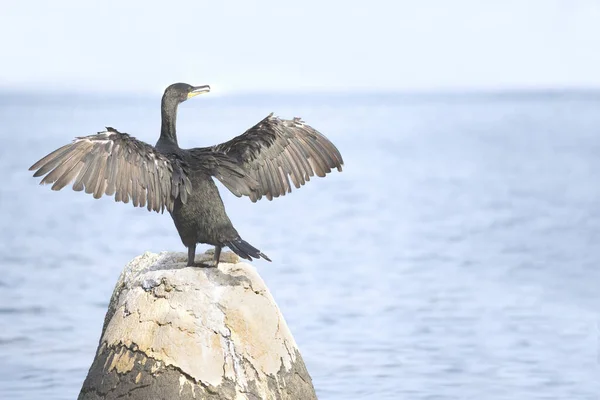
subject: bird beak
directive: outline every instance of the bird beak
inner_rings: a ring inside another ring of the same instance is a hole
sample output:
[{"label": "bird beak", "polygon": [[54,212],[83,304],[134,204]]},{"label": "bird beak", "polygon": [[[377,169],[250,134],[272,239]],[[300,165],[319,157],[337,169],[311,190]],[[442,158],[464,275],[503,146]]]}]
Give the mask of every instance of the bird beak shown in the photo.
[{"label": "bird beak", "polygon": [[193,87],[192,91],[189,92],[187,98],[189,99],[200,94],[206,93],[210,92],[210,86],[208,85],[205,85],[201,86]]}]

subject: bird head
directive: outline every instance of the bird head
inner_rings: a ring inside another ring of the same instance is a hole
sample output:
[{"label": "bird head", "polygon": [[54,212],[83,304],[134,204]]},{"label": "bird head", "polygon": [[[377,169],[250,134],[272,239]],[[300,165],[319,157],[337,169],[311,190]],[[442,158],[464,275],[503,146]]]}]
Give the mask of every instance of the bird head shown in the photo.
[{"label": "bird head", "polygon": [[176,101],[176,103],[180,103],[188,99],[201,94],[210,92],[210,85],[197,86],[193,86],[185,83],[176,83],[167,87],[165,91],[163,96],[164,100]]}]

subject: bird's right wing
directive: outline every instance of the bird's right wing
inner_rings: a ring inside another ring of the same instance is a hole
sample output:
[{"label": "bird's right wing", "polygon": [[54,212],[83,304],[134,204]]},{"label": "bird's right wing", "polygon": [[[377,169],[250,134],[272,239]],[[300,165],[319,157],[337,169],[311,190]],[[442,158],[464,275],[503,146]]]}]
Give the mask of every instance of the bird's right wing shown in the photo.
[{"label": "bird's right wing", "polygon": [[34,177],[45,175],[40,184],[52,184],[52,190],[60,190],[74,180],[73,189],[91,194],[96,198],[100,198],[102,194],[115,195],[115,200],[128,203],[130,199],[135,207],[146,207],[150,211],[163,212],[165,208],[171,212],[175,201],[179,196],[184,203],[191,192],[191,183],[186,173],[182,162],[174,158],[167,158],[150,145],[112,128],[94,135],[76,138],[72,143],[61,147],[43,158],[29,168],[36,171]]},{"label": "bird's right wing", "polygon": [[[254,203],[264,196],[271,200],[275,197],[282,196],[291,191],[292,185],[299,188],[316,175],[322,178],[333,169],[342,170],[343,160],[339,151],[325,136],[299,119],[283,120],[271,114],[242,134],[224,143],[212,147],[191,149],[191,153],[204,160],[210,156],[214,158],[226,156],[229,164],[225,174],[224,161],[214,169],[213,174],[231,191],[237,196],[247,195]],[[233,169],[239,173],[233,174]]]}]

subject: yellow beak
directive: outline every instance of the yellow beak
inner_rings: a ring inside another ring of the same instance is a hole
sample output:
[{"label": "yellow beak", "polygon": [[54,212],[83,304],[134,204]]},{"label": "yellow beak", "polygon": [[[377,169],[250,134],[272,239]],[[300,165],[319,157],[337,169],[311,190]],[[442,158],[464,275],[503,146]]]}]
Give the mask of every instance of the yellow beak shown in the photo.
[{"label": "yellow beak", "polygon": [[210,92],[210,86],[208,85],[204,85],[202,86],[198,86],[193,88],[193,90],[188,93],[187,99],[189,99],[198,95],[201,94]]}]

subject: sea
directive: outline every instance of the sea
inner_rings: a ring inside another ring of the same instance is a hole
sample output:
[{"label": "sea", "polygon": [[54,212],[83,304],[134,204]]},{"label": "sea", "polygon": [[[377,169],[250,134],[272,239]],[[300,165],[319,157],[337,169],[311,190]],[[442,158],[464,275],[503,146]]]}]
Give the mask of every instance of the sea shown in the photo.
[{"label": "sea", "polygon": [[[280,307],[298,345],[320,400],[389,399],[599,399],[600,391],[600,93],[548,91],[530,92],[404,94],[380,93],[202,96],[181,105],[178,117],[179,144],[184,148],[210,146],[242,133],[271,112],[286,118],[300,116],[337,145],[345,161],[343,172],[312,179],[306,186],[276,200],[255,202],[233,196],[220,185],[226,209],[243,238],[269,255],[273,262],[253,262]],[[121,270],[128,261],[144,252],[185,251],[170,217],[68,189],[56,193],[38,182],[27,169],[38,159],[77,136],[91,135],[109,125],[154,145],[160,126],[159,97],[68,93],[1,92],[0,107],[0,400],[76,399],[95,354],[108,301]]]}]

